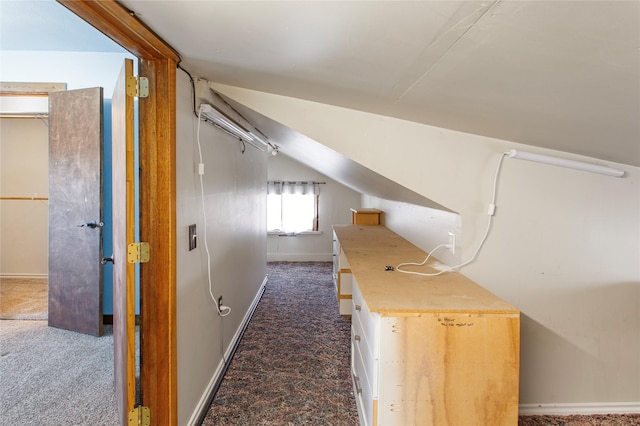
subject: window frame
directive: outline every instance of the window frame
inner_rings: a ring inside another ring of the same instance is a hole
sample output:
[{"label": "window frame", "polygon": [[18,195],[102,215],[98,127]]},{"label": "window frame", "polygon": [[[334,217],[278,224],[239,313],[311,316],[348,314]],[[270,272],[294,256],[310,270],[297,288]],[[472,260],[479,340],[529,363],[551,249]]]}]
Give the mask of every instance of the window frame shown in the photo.
[{"label": "window frame", "polygon": [[[315,235],[322,234],[319,228],[319,209],[320,195],[319,186],[320,182],[294,181],[275,181],[268,181],[267,197],[274,195],[279,196],[281,208],[280,209],[280,224],[283,229],[269,229],[269,221],[267,218],[267,234],[270,235],[293,236],[300,235]],[[303,231],[295,232],[297,231],[290,232],[286,231],[283,219],[283,207],[284,197],[289,194],[296,195],[295,185],[312,185],[313,192],[310,194],[313,198],[313,217],[311,221],[311,228]],[[285,192],[283,189],[284,185],[294,186],[293,192]],[[270,192],[274,187],[280,186],[274,192]],[[268,206],[267,209],[267,216],[269,212]],[[269,205],[267,200],[267,206]]]}]

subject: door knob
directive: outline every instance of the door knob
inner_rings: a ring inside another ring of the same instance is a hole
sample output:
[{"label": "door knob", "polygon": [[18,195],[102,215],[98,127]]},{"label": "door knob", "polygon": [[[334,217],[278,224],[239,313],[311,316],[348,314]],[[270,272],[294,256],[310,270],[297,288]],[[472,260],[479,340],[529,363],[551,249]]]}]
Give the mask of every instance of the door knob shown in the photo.
[{"label": "door knob", "polygon": [[103,222],[101,222],[97,223],[96,221],[92,221],[84,224],[78,225],[76,226],[81,227],[88,227],[94,229],[98,227],[103,227]]},{"label": "door knob", "polygon": [[114,261],[113,257],[106,257],[108,258],[104,258],[101,260],[101,264],[104,265],[107,263],[114,263]]}]

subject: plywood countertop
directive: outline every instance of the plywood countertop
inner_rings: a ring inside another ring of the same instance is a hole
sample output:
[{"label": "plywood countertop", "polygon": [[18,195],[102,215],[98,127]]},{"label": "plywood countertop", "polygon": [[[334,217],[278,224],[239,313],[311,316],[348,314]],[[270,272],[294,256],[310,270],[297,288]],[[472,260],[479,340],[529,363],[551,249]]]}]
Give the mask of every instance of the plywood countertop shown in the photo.
[{"label": "plywood countertop", "polygon": [[[420,276],[393,271],[385,271],[385,265],[396,267],[399,263],[410,262],[421,263],[428,254],[403,238],[383,226],[347,225],[349,226],[333,226],[343,251],[349,263],[351,270],[369,310],[384,315],[416,315],[434,313],[506,314],[519,315],[518,310],[479,285],[457,272],[449,272],[433,277]],[[425,266],[402,268],[427,273],[438,273],[445,265],[434,259],[430,259]]]}]

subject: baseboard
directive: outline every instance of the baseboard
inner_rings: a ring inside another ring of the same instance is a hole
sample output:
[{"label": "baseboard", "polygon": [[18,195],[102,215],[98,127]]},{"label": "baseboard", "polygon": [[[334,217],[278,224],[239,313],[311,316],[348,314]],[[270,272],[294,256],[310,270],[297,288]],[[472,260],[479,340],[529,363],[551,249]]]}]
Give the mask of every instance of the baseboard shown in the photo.
[{"label": "baseboard", "polygon": [[5,274],[0,274],[0,278],[15,278],[34,279],[48,279],[48,274],[19,274],[3,273]]},{"label": "baseboard", "polygon": [[619,403],[561,403],[555,404],[551,403],[537,404],[519,404],[519,415],[582,415],[605,414],[623,414],[640,413],[640,402],[621,402]]},{"label": "baseboard", "polygon": [[267,261],[271,262],[278,261],[301,262],[330,262],[334,259],[332,253],[267,253]]},{"label": "baseboard", "polygon": [[[204,419],[215,394],[230,363],[241,339],[256,308],[264,292],[268,277],[267,279],[266,275],[252,303],[233,337],[231,343],[227,348],[223,360],[221,360],[203,394],[195,408],[187,424],[190,426],[200,425]],[[223,363],[226,358],[227,364]]]}]

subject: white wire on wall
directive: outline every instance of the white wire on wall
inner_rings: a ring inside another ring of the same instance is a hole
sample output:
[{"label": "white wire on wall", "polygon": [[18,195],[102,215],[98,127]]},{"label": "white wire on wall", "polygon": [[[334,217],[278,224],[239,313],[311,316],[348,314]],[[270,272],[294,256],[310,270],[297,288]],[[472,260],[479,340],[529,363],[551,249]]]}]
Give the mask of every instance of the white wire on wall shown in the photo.
[{"label": "white wire on wall", "polygon": [[496,205],[497,187],[499,175],[504,158],[510,153],[508,152],[503,152],[500,156],[494,175],[491,201],[489,205],[487,213],[489,217],[484,234],[480,242],[471,258],[464,262],[454,266],[449,266],[442,270],[436,273],[426,273],[403,270],[402,267],[407,266],[420,266],[424,265],[434,252],[443,247],[450,248],[448,244],[442,244],[437,246],[431,250],[422,262],[418,263],[407,262],[399,264],[396,268],[397,271],[404,273],[423,276],[437,276],[448,272],[452,272],[473,262],[477,257],[481,249],[487,240],[491,227],[493,217],[495,213]]},{"label": "white wire on wall", "polygon": [[217,300],[213,293],[212,285],[211,262],[211,257],[207,239],[207,216],[205,198],[203,177],[204,173],[204,165],[200,140],[201,114],[202,110],[200,108],[198,115],[197,138],[197,142],[199,158],[198,171],[200,182],[201,198],[202,206],[204,239],[204,245],[207,258],[207,269],[208,287],[210,296],[213,301],[219,315],[224,317],[231,313],[231,309],[229,306],[219,305]]}]

